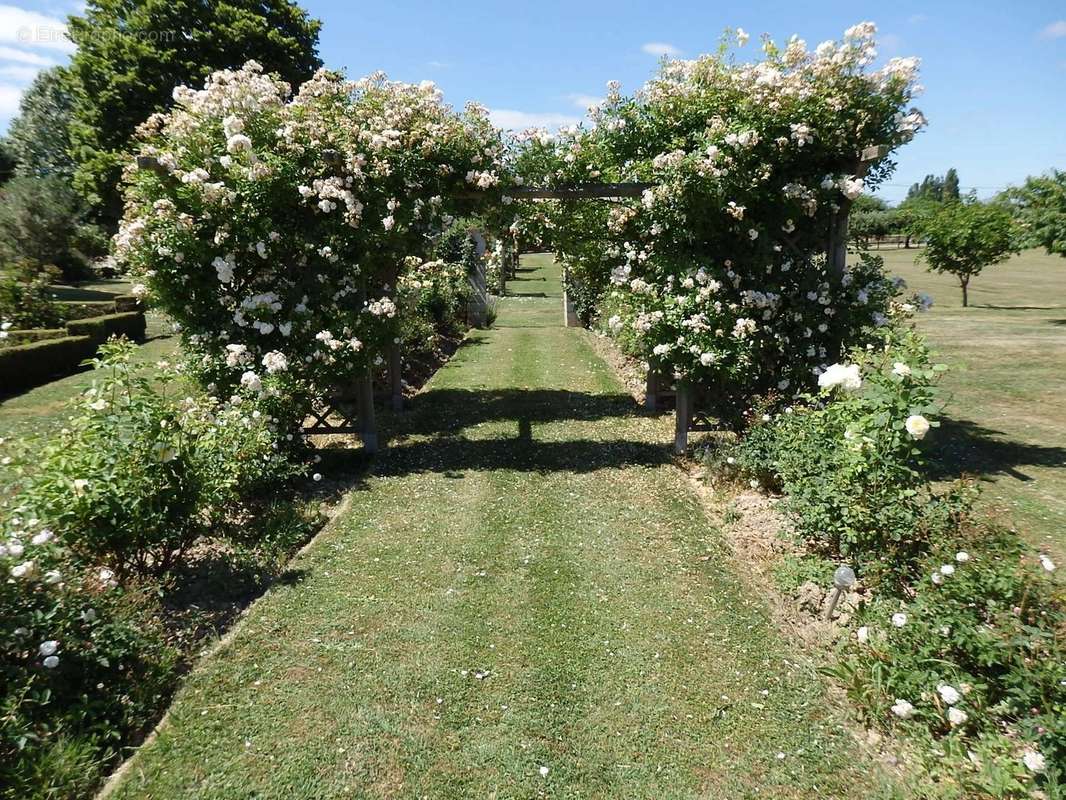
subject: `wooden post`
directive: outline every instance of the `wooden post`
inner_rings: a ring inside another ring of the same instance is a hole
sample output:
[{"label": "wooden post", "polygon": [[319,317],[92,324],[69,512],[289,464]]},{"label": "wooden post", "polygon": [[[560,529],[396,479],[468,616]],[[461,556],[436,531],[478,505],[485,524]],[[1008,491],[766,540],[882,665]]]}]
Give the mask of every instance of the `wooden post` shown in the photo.
[{"label": "wooden post", "polygon": [[472,327],[481,328],[485,327],[487,320],[487,309],[488,303],[484,257],[486,249],[486,241],[479,231],[473,229],[468,233],[475,243],[475,247],[478,257],[474,268],[468,276],[469,283],[471,290],[471,296],[468,302],[468,322]]},{"label": "wooden post", "polygon": [[374,408],[373,379],[369,365],[364,374],[356,379],[355,393],[361,438],[365,452],[372,454],[378,452],[378,435]]},{"label": "wooden post", "polygon": [[[853,202],[845,198],[839,205],[838,209],[832,216],[830,220],[829,245],[827,249],[827,257],[832,274],[842,278],[846,267],[848,234],[848,219]],[[857,160],[851,168],[852,174],[857,178],[863,178],[872,163],[886,157],[890,149],[887,145],[865,147],[860,153]]]},{"label": "wooden post", "polygon": [[688,433],[692,418],[692,390],[688,382],[679,380],[676,385],[675,438],[673,452],[678,455],[682,455],[687,451]]},{"label": "wooden post", "polygon": [[509,276],[511,257],[511,241],[508,235],[501,236],[501,243],[502,249],[500,253],[499,276],[499,283],[497,287],[497,295],[501,297],[506,296],[506,283]]},{"label": "wooden post", "polygon": [[646,378],[645,400],[644,405],[646,409],[653,412],[658,410],[659,402],[659,396],[661,385],[661,374],[658,366],[650,362]]},{"label": "wooden post", "polygon": [[573,304],[570,300],[564,287],[563,294],[564,327],[581,327],[581,323]]},{"label": "wooden post", "polygon": [[389,350],[389,370],[391,398],[391,406],[393,411],[399,412],[403,410],[402,365],[402,360],[400,346],[398,342],[393,342]]}]

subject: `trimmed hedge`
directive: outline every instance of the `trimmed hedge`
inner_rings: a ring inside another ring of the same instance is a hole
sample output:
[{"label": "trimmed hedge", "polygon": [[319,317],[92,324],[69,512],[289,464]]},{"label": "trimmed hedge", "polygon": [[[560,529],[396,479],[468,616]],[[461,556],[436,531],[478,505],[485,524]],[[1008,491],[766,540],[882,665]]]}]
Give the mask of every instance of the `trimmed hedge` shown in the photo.
[{"label": "trimmed hedge", "polygon": [[11,329],[7,331],[8,335],[7,346],[15,346],[45,340],[55,339],[64,337],[68,335],[66,328],[29,328],[27,329]]},{"label": "trimmed hedge", "polygon": [[136,295],[128,294],[118,295],[114,298],[115,312],[143,311],[140,300]]},{"label": "trimmed hedge", "polygon": [[68,322],[66,327],[71,336],[88,336],[98,344],[102,343],[112,336],[124,336],[132,341],[143,342],[146,334],[146,321],[143,312],[123,312]]},{"label": "trimmed hedge", "polygon": [[51,339],[0,349],[0,394],[6,395],[12,392],[37,386],[56,378],[70,374],[76,370],[81,362],[95,355],[98,342],[89,336],[66,336],[61,338]]},{"label": "trimmed hedge", "polygon": [[82,301],[56,301],[63,319],[67,322],[71,321],[111,314],[124,309],[119,309],[114,300],[94,300]]}]

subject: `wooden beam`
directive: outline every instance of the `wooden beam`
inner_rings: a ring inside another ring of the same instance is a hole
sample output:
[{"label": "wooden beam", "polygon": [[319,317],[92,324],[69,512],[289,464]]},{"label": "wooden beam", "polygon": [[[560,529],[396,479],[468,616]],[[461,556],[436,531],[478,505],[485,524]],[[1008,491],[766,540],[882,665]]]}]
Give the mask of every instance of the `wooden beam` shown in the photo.
[{"label": "wooden beam", "polygon": [[490,192],[482,191],[457,191],[454,196],[461,199],[488,200],[504,196],[521,199],[609,199],[627,197],[639,197],[647,190],[653,188],[658,184],[634,182],[630,183],[591,183],[560,187],[510,187],[502,190],[496,189]]}]

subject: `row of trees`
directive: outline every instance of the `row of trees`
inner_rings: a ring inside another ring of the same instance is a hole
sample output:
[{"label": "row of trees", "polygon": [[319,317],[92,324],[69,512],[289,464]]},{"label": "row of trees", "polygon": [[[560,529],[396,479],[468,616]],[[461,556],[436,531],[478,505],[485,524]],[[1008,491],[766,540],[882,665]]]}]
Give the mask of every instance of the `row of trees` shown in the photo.
[{"label": "row of trees", "polygon": [[957,171],[953,167],[942,177],[930,175],[910,187],[906,198],[898,207],[890,208],[878,198],[863,196],[856,201],[850,220],[849,231],[853,243],[865,247],[894,235],[906,248],[916,239],[925,245],[920,257],[932,270],[955,275],[959,282],[964,306],[968,305],[969,282],[987,266],[1001,262],[1024,247],[1042,247],[1050,254],[1066,255],[1066,173],[1055,171],[1043,176],[1031,177],[1020,187],[1011,187],[989,202],[979,202],[973,194],[960,195]]}]

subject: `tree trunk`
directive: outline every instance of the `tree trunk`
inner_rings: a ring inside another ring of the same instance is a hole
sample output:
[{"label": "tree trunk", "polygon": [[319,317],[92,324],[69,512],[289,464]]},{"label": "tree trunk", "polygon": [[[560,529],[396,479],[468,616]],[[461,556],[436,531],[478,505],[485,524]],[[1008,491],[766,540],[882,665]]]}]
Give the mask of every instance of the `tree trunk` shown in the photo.
[{"label": "tree trunk", "polygon": [[968,306],[968,279],[960,279],[960,283],[962,290],[962,304],[964,308]]}]

